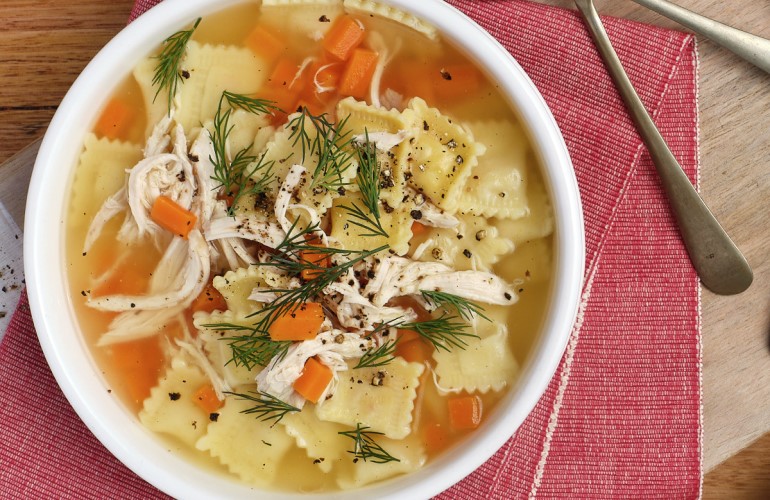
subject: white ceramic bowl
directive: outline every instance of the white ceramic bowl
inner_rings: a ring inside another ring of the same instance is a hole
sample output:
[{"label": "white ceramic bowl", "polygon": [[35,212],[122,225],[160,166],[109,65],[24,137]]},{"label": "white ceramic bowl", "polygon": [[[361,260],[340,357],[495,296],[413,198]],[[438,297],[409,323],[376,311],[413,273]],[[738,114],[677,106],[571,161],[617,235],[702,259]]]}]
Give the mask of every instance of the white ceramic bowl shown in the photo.
[{"label": "white ceramic bowl", "polygon": [[[91,431],[120,460],[140,476],[163,491],[180,498],[203,498],[260,496],[260,492],[202,469],[178,456],[170,454],[160,440],[140,425],[139,420],[111,395],[79,331],[67,284],[64,245],[64,232],[71,179],[85,134],[91,129],[100,105],[111,93],[116,82],[170,34],[196,19],[243,0],[166,0],[130,25],[105,46],[81,74],[62,102],[47,131],[34,167],[27,204],[24,249],[26,281],[33,318],[45,356],[66,397]],[[543,99],[520,66],[486,31],[442,1],[388,0],[393,5],[413,13],[436,26],[446,38],[451,39],[484,67],[516,108],[539,153],[552,200],[556,222],[554,273],[556,280],[542,333],[519,379],[486,422],[452,453],[447,453],[415,473],[363,490],[333,493],[333,498],[427,498],[453,485],[488,459],[517,429],[542,395],[560,360],[575,317],[583,276],[584,246],[582,213],[575,175],[562,136]],[[270,492],[270,498],[295,498],[299,496]],[[54,213],[63,214],[59,220],[50,216]]]}]

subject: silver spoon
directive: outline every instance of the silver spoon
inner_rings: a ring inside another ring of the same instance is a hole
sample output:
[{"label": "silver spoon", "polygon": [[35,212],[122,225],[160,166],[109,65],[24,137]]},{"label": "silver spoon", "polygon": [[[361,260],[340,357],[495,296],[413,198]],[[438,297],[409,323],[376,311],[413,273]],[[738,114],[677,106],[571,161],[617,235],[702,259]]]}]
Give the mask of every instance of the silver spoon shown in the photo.
[{"label": "silver spoon", "polygon": [[765,71],[770,73],[770,40],[750,34],[723,24],[663,0],[631,0],[636,3],[648,8],[685,26],[733,52],[737,55]]},{"label": "silver spoon", "polygon": [[753,273],[745,258],[719,224],[697,193],[670,150],[638,97],[613,48],[591,0],[575,0],[601,56],[623,99],[656,167],[691,260],[704,285],[717,294],[728,295],[740,293],[749,287],[753,279]]}]

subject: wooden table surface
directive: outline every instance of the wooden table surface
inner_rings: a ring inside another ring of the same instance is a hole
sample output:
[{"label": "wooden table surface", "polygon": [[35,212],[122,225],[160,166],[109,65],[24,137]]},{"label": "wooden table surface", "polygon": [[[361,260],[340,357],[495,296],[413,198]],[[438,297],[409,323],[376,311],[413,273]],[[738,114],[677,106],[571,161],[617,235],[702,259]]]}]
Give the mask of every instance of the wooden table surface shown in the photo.
[{"label": "wooden table surface", "polygon": [[[701,164],[700,186],[703,197],[746,256],[755,271],[754,285],[745,293],[732,297],[721,297],[702,291],[704,447],[704,498],[770,498],[770,258],[770,225],[767,221],[770,201],[770,76],[703,38],[698,36],[700,58]],[[134,0],[3,0],[0,9],[0,163],[43,134],[45,128],[70,84],[99,48],[124,26]],[[675,0],[681,6],[770,39],[770,2],[766,0]],[[596,0],[599,12],[675,29],[679,26],[629,1]],[[568,0],[539,0],[543,3],[570,8]]]}]

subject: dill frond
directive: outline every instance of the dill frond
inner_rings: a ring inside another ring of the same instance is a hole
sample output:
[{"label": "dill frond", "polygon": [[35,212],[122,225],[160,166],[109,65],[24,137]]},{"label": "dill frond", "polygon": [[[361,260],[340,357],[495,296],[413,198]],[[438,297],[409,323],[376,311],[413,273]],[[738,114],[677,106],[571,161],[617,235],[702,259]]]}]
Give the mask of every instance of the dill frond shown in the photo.
[{"label": "dill frond", "polygon": [[180,71],[180,67],[182,59],[186,51],[186,47],[195,30],[198,26],[202,18],[197,18],[192,28],[188,30],[182,30],[175,33],[169,37],[163,42],[160,54],[154,57],[158,60],[153,78],[152,84],[157,86],[156,92],[153,98],[153,103],[163,89],[168,90],[168,111],[171,110],[174,97],[177,91],[179,83],[183,83],[183,77]]},{"label": "dill frond", "polygon": [[223,189],[232,194],[233,199],[228,209],[228,214],[232,216],[239,200],[244,196],[266,192],[273,178],[274,161],[265,162],[264,155],[258,157],[248,154],[250,146],[239,151],[229,161],[227,155],[227,144],[228,138],[233,128],[230,124],[230,118],[234,107],[223,108],[225,103],[241,103],[245,106],[250,102],[256,106],[259,101],[237,94],[233,94],[225,91],[220,98],[213,125],[213,130],[210,134],[213,146],[214,156],[209,158],[215,168],[212,177],[218,184],[215,189]]},{"label": "dill frond", "polygon": [[425,301],[437,308],[441,307],[446,310],[450,307],[466,321],[471,321],[475,314],[488,321],[492,321],[487,316],[483,314],[484,309],[483,307],[464,298],[454,294],[438,291],[420,290],[421,294]]},{"label": "dill frond", "polygon": [[402,329],[413,330],[431,343],[438,350],[450,351],[453,346],[464,350],[467,345],[466,339],[471,338],[480,338],[476,335],[468,332],[469,325],[458,316],[450,315],[443,313],[440,317],[426,321],[403,323],[397,326]]},{"label": "dill frond", "polygon": [[247,326],[229,323],[212,323],[201,325],[205,328],[223,332],[245,332],[241,335],[233,335],[221,338],[220,340],[227,342],[231,349],[232,356],[228,363],[232,363],[236,366],[243,366],[250,370],[257,366],[266,366],[275,357],[282,360],[291,345],[290,341],[273,341],[267,333],[258,331],[252,326]]},{"label": "dill frond", "polygon": [[354,442],[353,449],[347,452],[354,456],[354,461],[361,459],[370,462],[380,464],[395,461],[400,463],[399,459],[391,455],[386,451],[375,441],[374,437],[384,435],[383,433],[374,431],[369,431],[370,427],[356,423],[356,430],[338,432],[338,434],[351,438]]},{"label": "dill frond", "polygon": [[395,359],[394,355],[397,345],[398,339],[394,340],[388,340],[376,348],[371,348],[365,352],[354,367],[355,368],[377,367],[387,365]]},{"label": "dill frond", "polygon": [[247,328],[248,333],[244,335],[226,337],[221,340],[228,342],[233,357],[227,363],[231,362],[236,366],[243,366],[247,369],[250,370],[258,366],[267,366],[273,358],[280,360],[284,357],[293,343],[289,341],[275,341],[270,338],[269,334],[257,328]]},{"label": "dill frond", "polygon": [[378,164],[375,144],[369,141],[368,133],[365,129],[365,142],[356,146],[356,153],[358,161],[358,169],[356,180],[362,198],[363,208],[352,202],[351,206],[341,205],[340,207],[348,212],[350,218],[348,222],[366,231],[358,236],[380,236],[388,238],[389,236],[382,226],[380,219],[380,212],[379,208],[380,200],[380,173]]},{"label": "dill frond", "polygon": [[289,121],[287,126],[292,131],[289,137],[294,147],[299,144],[301,151],[301,163],[305,163],[307,157],[315,157],[318,161],[312,173],[311,188],[319,187],[329,190],[337,190],[348,185],[343,176],[346,170],[351,167],[353,155],[348,151],[351,141],[351,132],[346,130],[347,117],[338,123],[329,122],[325,114],[313,115],[304,106],[301,111]]},{"label": "dill frond", "polygon": [[[277,342],[270,340],[269,331],[272,324],[279,318],[294,311],[305,303],[310,302],[322,295],[325,288],[343,277],[352,267],[371,256],[386,250],[388,246],[384,245],[372,250],[346,250],[310,245],[305,237],[315,235],[319,228],[315,225],[298,230],[296,220],[284,239],[276,248],[277,252],[270,255],[267,262],[256,264],[260,266],[274,267],[290,275],[299,275],[305,268],[317,271],[312,279],[304,281],[300,287],[289,289],[273,289],[276,298],[248,317],[254,322],[250,327],[241,327],[245,335],[228,338],[232,351],[232,360],[237,366],[241,365],[251,367],[259,365],[264,366],[275,356],[284,356],[292,342]],[[326,268],[299,258],[301,250],[310,250],[321,253],[345,257],[349,259]]]},{"label": "dill frond", "polygon": [[299,408],[287,403],[268,393],[261,391],[248,394],[229,392],[225,393],[237,397],[242,400],[250,401],[254,403],[252,407],[242,411],[241,413],[248,414],[255,414],[257,419],[264,421],[273,421],[272,426],[276,425],[283,417],[290,413],[302,411]]},{"label": "dill frond", "polygon": [[222,96],[233,109],[241,109],[254,114],[268,114],[274,111],[284,112],[280,108],[276,106],[274,101],[252,97],[246,95],[234,93],[228,91],[224,91]]}]

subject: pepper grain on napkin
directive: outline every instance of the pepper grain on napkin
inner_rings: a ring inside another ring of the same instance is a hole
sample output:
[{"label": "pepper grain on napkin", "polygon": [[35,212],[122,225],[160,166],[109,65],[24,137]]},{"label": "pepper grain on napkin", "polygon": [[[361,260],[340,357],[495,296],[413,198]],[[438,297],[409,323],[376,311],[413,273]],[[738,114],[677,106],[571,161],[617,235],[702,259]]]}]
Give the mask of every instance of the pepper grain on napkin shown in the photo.
[{"label": "pepper grain on napkin", "polygon": [[[586,227],[586,273],[579,314],[563,359],[543,398],[508,443],[474,473],[438,497],[447,499],[548,498],[698,498],[702,479],[701,350],[698,279],[690,264],[650,160],[576,12],[521,1],[449,0],[493,35],[525,69],[549,105],[564,136],[573,161],[581,193]],[[164,496],[117,461],[90,433],[63,397],[40,350],[24,294],[0,348],[0,467],[0,495],[4,498],[152,498]],[[689,177],[696,180],[698,165],[697,56],[694,36],[608,17],[604,23],[637,91]],[[131,20],[158,2],[137,0]]]}]

